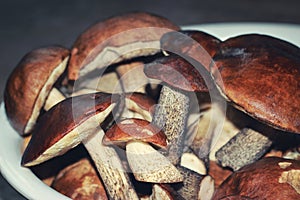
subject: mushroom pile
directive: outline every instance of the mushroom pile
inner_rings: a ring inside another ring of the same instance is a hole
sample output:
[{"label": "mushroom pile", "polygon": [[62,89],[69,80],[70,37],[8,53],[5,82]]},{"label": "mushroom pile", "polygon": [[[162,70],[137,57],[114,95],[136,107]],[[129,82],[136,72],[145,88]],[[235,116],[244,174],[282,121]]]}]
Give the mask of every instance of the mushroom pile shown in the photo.
[{"label": "mushroom pile", "polygon": [[[26,54],[13,71],[6,84],[4,99],[7,117],[11,125],[24,139],[24,147],[21,165],[32,169],[39,178],[40,174],[35,168],[56,161],[59,171],[42,180],[59,192],[73,199],[120,199],[124,200],[145,199],[157,200],[188,199],[300,199],[300,48],[285,41],[270,36],[254,34],[242,35],[222,41],[215,37],[204,32],[192,30],[182,30],[177,25],[162,17],[147,13],[135,12],[112,17],[93,25],[79,35],[71,49],[59,46],[42,47]],[[68,160],[71,152],[76,158],[66,164],[60,164],[59,160]]]}]

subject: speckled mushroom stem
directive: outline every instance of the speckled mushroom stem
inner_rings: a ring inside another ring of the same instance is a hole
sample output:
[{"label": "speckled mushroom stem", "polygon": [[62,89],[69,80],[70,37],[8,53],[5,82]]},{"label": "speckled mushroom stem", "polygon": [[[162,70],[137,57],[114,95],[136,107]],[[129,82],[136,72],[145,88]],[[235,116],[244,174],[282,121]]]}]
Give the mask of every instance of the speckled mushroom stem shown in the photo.
[{"label": "speckled mushroom stem", "polygon": [[173,89],[167,86],[163,86],[160,95],[158,106],[156,107],[153,119],[154,124],[163,129],[167,138],[168,145],[167,158],[175,165],[179,163],[181,155],[182,155],[185,135],[185,131],[187,116],[189,109],[189,97],[185,94],[179,90]]},{"label": "speckled mushroom stem", "polygon": [[101,129],[99,132],[86,140],[83,143],[93,160],[102,179],[107,191],[109,195],[112,199],[126,200],[130,199],[131,200],[137,200],[139,199],[131,182],[127,173],[123,167],[121,161],[118,156],[115,150],[111,147],[102,145],[102,140],[104,133]]},{"label": "speckled mushroom stem", "polygon": [[242,167],[249,164],[253,163],[259,159],[268,151],[272,144],[272,141],[267,137],[253,130],[248,128],[244,128],[235,136],[227,143],[216,152],[216,157],[219,163],[224,167],[229,167],[236,171]]}]

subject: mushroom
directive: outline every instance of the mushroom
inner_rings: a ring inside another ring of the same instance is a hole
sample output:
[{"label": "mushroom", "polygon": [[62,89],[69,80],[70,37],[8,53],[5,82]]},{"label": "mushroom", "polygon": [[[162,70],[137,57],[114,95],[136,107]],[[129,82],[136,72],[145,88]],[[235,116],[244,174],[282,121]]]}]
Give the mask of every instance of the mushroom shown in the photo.
[{"label": "mushroom", "polygon": [[68,98],[53,107],[47,112],[41,116],[39,121],[32,134],[32,138],[24,152],[22,159],[22,166],[33,166],[50,159],[56,156],[61,155],[82,142],[92,158],[103,181],[109,196],[114,199],[138,199],[138,198],[127,174],[123,168],[122,164],[115,150],[110,147],[106,147],[102,145],[102,140],[104,133],[99,125],[102,124],[107,117],[112,111],[115,106],[119,101],[119,96],[98,92],[99,93],[87,94]]},{"label": "mushroom", "polygon": [[[222,78],[222,86],[219,82],[219,79],[215,79],[217,87],[222,95],[237,108],[257,120],[277,129],[281,130],[280,134],[286,134],[288,138],[289,132],[299,134],[300,132],[300,92],[299,88],[300,80],[300,60],[299,58],[300,52],[299,48],[285,41],[269,36],[254,34],[240,36],[226,40],[221,44],[220,51],[215,55],[214,59],[216,66],[219,70]],[[217,152],[216,156],[223,166],[228,166],[236,170],[245,165],[255,161],[261,157],[270,147],[275,136],[271,132],[257,133],[262,131],[260,129],[254,130],[251,126],[247,129],[243,129],[239,135]],[[245,145],[252,142],[251,146]],[[241,154],[238,149],[244,151]],[[233,164],[234,160],[239,162]],[[240,144],[235,141],[242,141]],[[212,74],[214,77],[214,70]],[[233,148],[237,150],[232,151]]]},{"label": "mushroom", "polygon": [[149,122],[145,120],[132,118],[134,119],[125,119],[114,125],[107,131],[105,136],[102,142],[107,145],[111,144],[126,145],[126,154],[129,165],[131,169],[136,180],[144,182],[159,183],[171,183],[178,182],[182,181],[182,177],[180,173],[175,166],[170,163],[168,159],[167,159],[150,145],[149,142],[159,148],[165,148],[167,144],[165,135],[160,129]]},{"label": "mushroom", "polygon": [[70,61],[68,68],[68,76],[69,80],[77,80],[79,76],[83,76],[97,68],[100,69],[115,63],[137,57],[151,55],[159,52],[159,40],[162,34],[172,30],[178,30],[179,27],[162,17],[147,13],[139,12],[133,12],[109,18],[90,27],[78,37],[73,46]]},{"label": "mushroom", "polygon": [[267,157],[269,158],[264,158],[254,163],[245,166],[239,170],[235,172],[224,181],[221,185],[216,191],[212,199],[212,200],[227,199],[276,199],[280,200],[293,199],[300,199],[300,163],[299,161],[280,158],[272,157]]},{"label": "mushroom", "polygon": [[[5,107],[7,116],[11,125],[20,135],[24,135],[28,134],[32,131],[40,112],[46,101],[48,96],[47,102],[49,103],[53,100],[53,92],[51,95],[51,91],[56,92],[53,88],[58,79],[63,73],[65,71],[69,56],[69,50],[59,46],[50,46],[48,47],[40,48],[32,51],[25,55],[13,71],[7,81],[4,96]],[[51,106],[46,106],[47,109]],[[54,99],[57,98],[55,94]]]},{"label": "mushroom", "polygon": [[[211,56],[213,56],[217,50],[220,42],[217,38],[203,32],[197,31],[184,31],[180,32],[169,32],[163,35],[160,41],[162,50],[173,53],[178,54],[178,56],[174,56],[172,55],[158,60],[145,66],[144,72],[148,77],[161,80],[166,83],[162,88],[158,105],[154,115],[154,122],[165,130],[169,143],[173,143],[170,147],[170,156],[172,163],[178,163],[178,161],[182,152],[182,144],[185,136],[183,134],[186,122],[186,116],[189,109],[189,104],[190,98],[185,91],[200,92],[204,92],[211,91],[213,86],[209,74],[201,68],[209,68],[210,64],[212,61]],[[202,159],[208,156],[210,143],[213,136],[209,135],[207,141],[208,141],[204,146]],[[169,112],[169,116],[165,115]]]},{"label": "mushroom", "polygon": [[89,160],[85,158],[78,161],[60,171],[58,175],[55,178],[51,186],[53,188],[59,192],[75,200],[88,200],[92,199],[97,200],[107,200],[106,192],[104,187],[95,170]]},{"label": "mushroom", "polygon": [[180,158],[182,153],[185,135],[186,122],[189,111],[190,98],[192,91],[200,92],[207,91],[207,88],[199,72],[189,63],[183,59],[174,55],[172,56],[164,57],[157,59],[153,62],[146,64],[144,68],[144,72],[149,78],[158,79],[165,83],[162,88],[160,94],[158,105],[155,109],[153,120],[153,123],[162,128],[167,136],[168,146],[168,154],[167,156],[173,164],[178,164]]}]

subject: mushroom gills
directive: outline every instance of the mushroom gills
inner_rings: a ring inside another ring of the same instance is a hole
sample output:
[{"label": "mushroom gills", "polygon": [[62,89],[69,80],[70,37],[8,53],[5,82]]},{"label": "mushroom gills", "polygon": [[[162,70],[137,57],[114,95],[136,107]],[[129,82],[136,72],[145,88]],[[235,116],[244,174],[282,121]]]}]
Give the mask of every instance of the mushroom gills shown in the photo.
[{"label": "mushroom gills", "polygon": [[236,171],[245,165],[250,164],[256,161],[264,155],[268,151],[272,144],[272,141],[267,137],[253,130],[248,128],[244,128],[235,136],[231,139],[222,147],[216,152],[216,158],[220,164],[224,167],[229,167]]},{"label": "mushroom gills", "polygon": [[184,132],[185,132],[186,123],[189,109],[189,103],[190,101],[187,95],[181,92],[164,85],[161,90],[159,101],[154,113],[153,122],[159,127],[163,129],[167,137],[168,145],[168,149],[166,157],[174,164],[178,164],[183,151],[183,148],[185,136]]}]

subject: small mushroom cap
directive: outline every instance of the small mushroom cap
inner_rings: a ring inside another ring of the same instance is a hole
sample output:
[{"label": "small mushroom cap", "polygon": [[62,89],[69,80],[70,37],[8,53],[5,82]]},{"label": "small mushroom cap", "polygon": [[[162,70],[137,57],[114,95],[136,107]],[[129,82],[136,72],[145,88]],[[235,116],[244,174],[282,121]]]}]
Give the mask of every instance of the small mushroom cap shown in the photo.
[{"label": "small mushroom cap", "polygon": [[82,159],[77,162],[65,168],[56,176],[54,181],[51,186],[52,187],[59,192],[75,200],[88,200],[92,199],[99,200],[108,200],[105,189],[95,170],[92,165],[88,159]]},{"label": "small mushroom cap", "polygon": [[175,55],[171,56],[163,57],[159,58],[152,62],[145,65],[144,70],[145,74],[150,78],[160,80],[173,88],[182,89],[180,90],[189,91],[204,92],[209,91],[202,76],[198,70],[194,66],[184,59]]},{"label": "small mushroom cap", "polygon": [[267,157],[269,158],[264,158],[252,164],[246,166],[235,172],[224,181],[216,191],[214,195],[213,200],[225,199],[225,197],[233,196],[237,198],[238,197],[243,197],[249,199],[286,199],[300,199],[300,161],[286,159],[274,157]]},{"label": "small mushroom cap", "polygon": [[103,140],[103,144],[107,145],[114,144],[119,144],[121,145],[126,143],[130,141],[139,140],[141,141],[150,143],[158,147],[162,148],[166,148],[167,145],[166,138],[162,130],[161,130],[157,127],[149,122],[145,120],[132,118],[133,119],[125,119],[114,125],[106,132],[104,137]]},{"label": "small mushroom cap", "polygon": [[[143,34],[138,31],[129,31],[139,28],[164,28],[178,31],[179,27],[175,25],[168,20],[162,17],[147,13],[141,12],[134,12],[109,18],[92,26],[80,35],[73,46],[73,48],[69,66],[68,69],[68,76],[70,80],[75,80],[78,78],[80,69],[83,68],[90,62],[107,47],[119,47],[135,43],[141,43],[141,47],[145,47],[145,42],[159,41],[160,37],[165,32],[152,30],[151,34]],[[159,51],[157,48],[154,52],[148,50],[144,52],[140,51],[130,56],[132,58],[134,57],[147,55],[155,53]],[[113,36],[126,31],[131,34],[124,34],[124,37],[117,37],[113,38]],[[86,60],[87,56],[93,51],[94,51],[90,59]],[[98,45],[103,43],[103,44],[100,48]],[[97,51],[95,51],[94,47],[97,47]]]},{"label": "small mushroom cap", "polygon": [[291,132],[300,133],[300,92],[299,88],[300,82],[300,49],[292,44],[270,36],[254,34],[248,34],[229,39],[222,43],[220,51],[215,55],[214,60],[218,68],[222,78],[223,86],[217,81],[220,87],[221,92],[238,108],[251,116],[272,126],[275,128]]},{"label": "small mushroom cap", "polygon": [[72,148],[78,145],[83,140],[96,132],[100,125],[105,119],[107,115],[111,112],[114,106],[119,100],[119,96],[98,92],[99,93],[87,94],[69,98],[59,103],[53,107],[47,112],[41,116],[32,134],[32,137],[22,157],[22,165],[27,166],[35,165],[50,159],[56,156],[61,155]]},{"label": "small mushroom cap", "polygon": [[41,48],[32,51],[25,55],[13,71],[10,76],[6,84],[4,98],[6,113],[9,121],[14,129],[21,135],[28,134],[32,129],[49,92],[57,80],[65,70],[69,54],[69,50],[58,46],[51,46],[47,47]]}]

